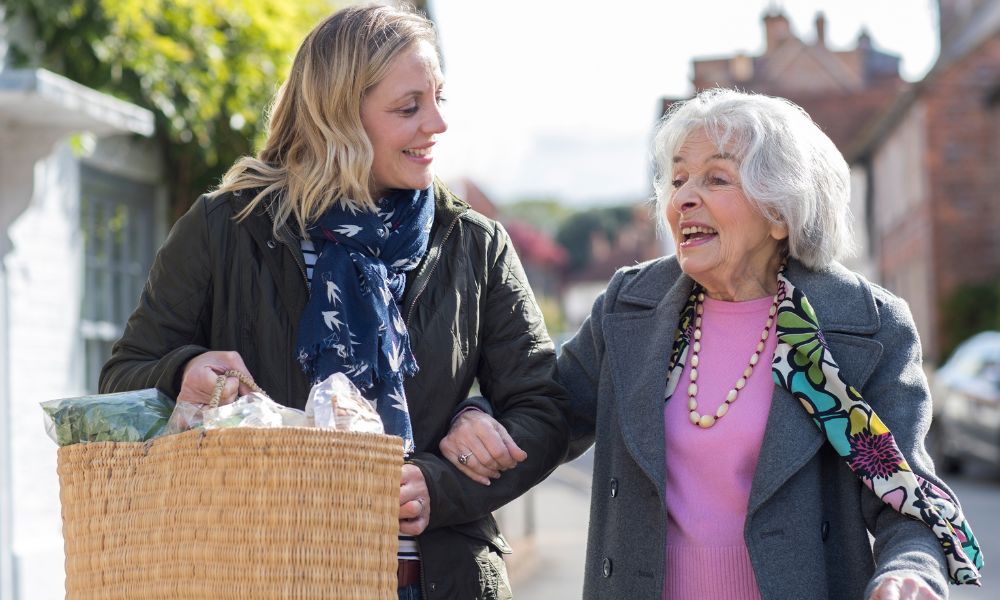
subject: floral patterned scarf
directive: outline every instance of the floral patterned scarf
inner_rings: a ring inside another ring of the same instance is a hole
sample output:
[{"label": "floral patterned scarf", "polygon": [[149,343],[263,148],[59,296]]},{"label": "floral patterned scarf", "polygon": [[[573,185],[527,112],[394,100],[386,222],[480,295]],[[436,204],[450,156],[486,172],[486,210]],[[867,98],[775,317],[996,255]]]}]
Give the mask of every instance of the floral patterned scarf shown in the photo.
[{"label": "floral patterned scarf", "polygon": [[[778,342],[772,366],[774,381],[802,404],[831,445],[863,483],[887,504],[904,515],[924,523],[931,529],[943,548],[951,581],[956,584],[978,584],[983,560],[979,545],[956,500],[945,491],[913,472],[898,448],[892,434],[856,389],[845,381],[827,346],[814,310],[806,297],[780,272],[778,278],[779,302],[776,327]],[[686,363],[698,289],[697,284],[682,313],[669,364],[667,399],[672,395]]]}]

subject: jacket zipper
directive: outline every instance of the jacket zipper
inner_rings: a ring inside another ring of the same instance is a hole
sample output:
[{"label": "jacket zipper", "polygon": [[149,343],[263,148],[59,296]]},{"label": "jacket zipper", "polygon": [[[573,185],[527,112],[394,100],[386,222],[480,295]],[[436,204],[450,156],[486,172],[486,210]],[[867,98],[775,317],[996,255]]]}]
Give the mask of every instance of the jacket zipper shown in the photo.
[{"label": "jacket zipper", "polygon": [[[298,267],[304,283],[307,289],[309,288],[309,283],[306,270],[303,262],[299,260],[299,256],[288,242],[282,240],[281,243],[289,249],[292,255],[294,261]],[[299,250],[301,251],[301,247]]]},{"label": "jacket zipper", "polygon": [[411,303],[404,322],[409,325],[416,304],[419,298],[425,290],[434,272],[440,261],[441,254],[445,244],[461,216],[461,213],[455,216],[444,236],[441,241],[440,246],[440,250],[433,263],[429,268],[426,275],[421,282],[421,286],[415,294]]}]

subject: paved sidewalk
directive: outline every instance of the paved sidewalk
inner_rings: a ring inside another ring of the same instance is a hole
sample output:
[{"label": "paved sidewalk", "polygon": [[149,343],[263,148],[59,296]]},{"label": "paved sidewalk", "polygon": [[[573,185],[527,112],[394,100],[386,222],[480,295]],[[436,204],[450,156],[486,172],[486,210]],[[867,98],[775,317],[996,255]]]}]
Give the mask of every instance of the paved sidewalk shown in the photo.
[{"label": "paved sidewalk", "polygon": [[583,460],[560,467],[544,482],[532,491],[530,497],[524,497],[516,502],[533,504],[535,534],[531,542],[515,542],[515,559],[510,566],[513,591],[515,600],[559,600],[581,598],[590,496],[590,463]]}]

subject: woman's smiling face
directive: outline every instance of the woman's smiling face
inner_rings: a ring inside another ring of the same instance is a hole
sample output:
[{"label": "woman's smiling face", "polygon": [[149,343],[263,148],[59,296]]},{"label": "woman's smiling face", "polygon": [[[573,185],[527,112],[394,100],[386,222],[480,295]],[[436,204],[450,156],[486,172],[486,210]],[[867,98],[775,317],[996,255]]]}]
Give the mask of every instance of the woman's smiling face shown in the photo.
[{"label": "woman's smiling face", "polygon": [[362,123],[374,150],[372,169],[372,195],[377,199],[391,189],[425,189],[433,180],[433,148],[439,135],[448,128],[441,112],[443,80],[436,51],[430,43],[421,40],[393,59],[385,78],[368,91],[362,101],[361,112]]},{"label": "woman's smiling face", "polygon": [[773,293],[777,271],[781,260],[781,241],[788,236],[784,224],[770,222],[747,198],[740,184],[739,165],[734,157],[719,149],[703,130],[697,130],[688,136],[673,158],[670,199],[667,210],[667,219],[675,241],[678,260],[682,269],[705,288],[710,296],[725,300],[744,300],[762,297]]}]

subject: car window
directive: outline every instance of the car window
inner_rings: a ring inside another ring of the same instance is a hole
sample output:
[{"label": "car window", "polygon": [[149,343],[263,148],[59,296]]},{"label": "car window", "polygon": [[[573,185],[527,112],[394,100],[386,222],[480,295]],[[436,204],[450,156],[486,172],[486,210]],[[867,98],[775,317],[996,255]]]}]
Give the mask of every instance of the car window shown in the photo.
[{"label": "car window", "polygon": [[997,388],[1000,388],[1000,357],[988,357],[980,363],[980,367],[974,376],[992,384]]}]

